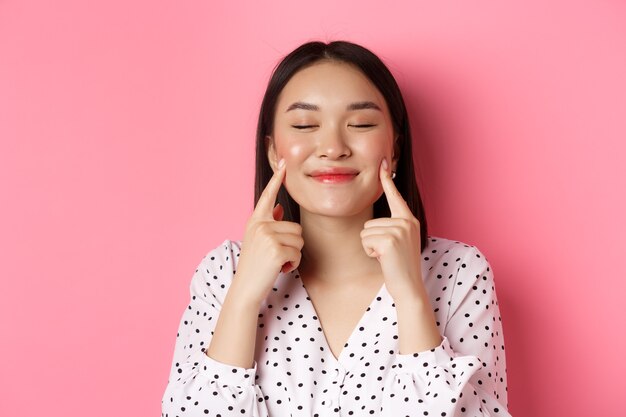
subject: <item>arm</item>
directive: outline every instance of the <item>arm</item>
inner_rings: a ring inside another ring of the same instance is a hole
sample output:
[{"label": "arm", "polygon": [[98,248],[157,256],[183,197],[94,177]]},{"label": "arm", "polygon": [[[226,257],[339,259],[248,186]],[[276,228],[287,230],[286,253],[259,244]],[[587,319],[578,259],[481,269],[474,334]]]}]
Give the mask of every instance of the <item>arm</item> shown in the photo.
[{"label": "arm", "polygon": [[[283,208],[274,204],[286,173],[286,166],[282,158],[277,166],[273,166],[274,173],[257,202],[256,206],[246,225],[246,231],[243,239],[246,243],[234,253],[232,242],[226,241],[204,258],[192,280],[191,291],[191,301],[181,321],[170,378],[162,402],[163,414],[169,417],[178,415],[182,412],[188,415],[227,415],[268,416],[267,405],[259,386],[255,384],[257,364],[254,360],[257,321],[260,305],[271,289],[280,271],[288,272],[297,268],[301,258],[301,250],[303,246],[302,227],[297,223],[283,220]],[[237,276],[233,279],[237,265]]]},{"label": "arm", "polygon": [[[162,415],[171,417],[183,414],[189,416],[221,415],[269,416],[260,387],[255,385],[256,361],[239,360],[249,354],[249,344],[239,348],[239,352],[231,356],[223,355],[218,348],[216,360],[206,354],[207,349],[220,316],[224,311],[223,325],[231,326],[237,315],[245,312],[247,317],[242,319],[249,334],[238,336],[243,339],[256,337],[250,327],[257,328],[250,323],[256,323],[257,311],[253,319],[251,310],[236,308],[235,303],[227,302],[231,276],[233,276],[235,263],[233,257],[238,255],[238,250],[230,241],[226,241],[204,258],[193,276],[190,287],[191,299],[182,317],[178,331],[171,370],[168,383],[162,399]],[[226,338],[237,332],[224,331],[222,343],[227,344]],[[218,360],[224,358],[229,361],[234,358],[234,365]],[[252,364],[248,369],[239,365]],[[241,330],[238,323],[237,330]]]},{"label": "arm", "polygon": [[260,306],[253,301],[247,302],[243,297],[243,293],[237,290],[238,279],[234,279],[223,303],[209,347],[205,353],[210,357],[217,361],[239,367],[248,368],[254,368],[254,355],[257,323]]},{"label": "arm", "polygon": [[485,257],[477,248],[473,247],[465,254],[455,280],[441,344],[433,349],[415,353],[398,354],[389,379],[385,384],[384,415],[423,416],[425,412],[437,416],[510,416],[507,410],[506,373],[503,336],[492,271]]}]

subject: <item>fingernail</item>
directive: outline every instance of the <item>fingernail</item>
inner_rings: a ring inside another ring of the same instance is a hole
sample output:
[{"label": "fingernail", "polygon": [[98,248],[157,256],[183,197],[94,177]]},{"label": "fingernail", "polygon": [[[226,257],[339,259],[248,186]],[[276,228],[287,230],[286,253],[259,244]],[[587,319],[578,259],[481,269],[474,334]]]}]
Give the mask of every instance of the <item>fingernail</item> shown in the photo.
[{"label": "fingernail", "polygon": [[388,164],[386,158],[383,158],[382,163],[383,168],[386,172],[388,169]]},{"label": "fingernail", "polygon": [[285,163],[284,158],[283,159],[282,157],[278,163],[278,167],[279,169],[283,167]]}]

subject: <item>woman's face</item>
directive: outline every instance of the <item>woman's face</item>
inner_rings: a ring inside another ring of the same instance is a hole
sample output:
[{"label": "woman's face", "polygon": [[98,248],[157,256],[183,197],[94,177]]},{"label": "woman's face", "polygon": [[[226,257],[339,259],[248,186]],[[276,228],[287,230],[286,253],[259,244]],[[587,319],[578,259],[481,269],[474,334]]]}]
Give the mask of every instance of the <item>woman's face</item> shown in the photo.
[{"label": "woman's face", "polygon": [[[300,206],[301,210],[328,216],[348,216],[358,214],[371,207],[383,192],[379,177],[379,167],[384,156],[394,171],[396,162],[393,158],[394,129],[384,97],[360,70],[350,64],[327,61],[322,61],[298,71],[285,86],[278,99],[274,121],[273,135],[268,138],[268,158],[274,171],[280,158],[284,158],[286,165],[285,187],[291,196]],[[331,171],[329,175],[319,175],[321,171]]]}]

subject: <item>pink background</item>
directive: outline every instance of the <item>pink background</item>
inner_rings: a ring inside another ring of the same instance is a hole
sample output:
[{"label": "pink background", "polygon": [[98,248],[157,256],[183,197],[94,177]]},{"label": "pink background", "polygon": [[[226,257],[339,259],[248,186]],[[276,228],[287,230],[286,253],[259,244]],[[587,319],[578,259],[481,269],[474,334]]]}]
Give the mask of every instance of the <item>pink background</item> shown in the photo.
[{"label": "pink background", "polygon": [[254,132],[261,96],[274,64],[303,41],[346,39],[361,43],[379,54],[391,68],[403,88],[417,132],[415,155],[432,234],[479,246],[494,268],[505,331],[511,412],[516,416],[623,416],[623,375],[625,368],[624,296],[626,104],[626,5],[619,1],[510,3],[499,1],[446,2],[282,1],[267,5],[203,1],[52,1],[5,0],[0,3],[0,311],[0,416],[157,416],[171,363],[177,326],[188,299],[188,284],[202,256],[226,238],[239,239],[252,206]]}]

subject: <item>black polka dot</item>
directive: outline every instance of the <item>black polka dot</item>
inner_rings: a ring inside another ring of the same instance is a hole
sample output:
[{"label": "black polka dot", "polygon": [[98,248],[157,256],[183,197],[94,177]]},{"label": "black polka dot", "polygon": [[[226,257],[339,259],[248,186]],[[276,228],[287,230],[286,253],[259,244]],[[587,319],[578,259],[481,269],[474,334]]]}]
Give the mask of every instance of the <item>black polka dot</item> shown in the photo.
[{"label": "black polka dot", "polygon": [[323,305],[322,294],[308,293],[297,270],[278,278],[255,314],[256,347],[251,367],[239,366],[211,358],[207,353],[223,303],[235,273],[241,249],[241,241],[226,241],[204,257],[193,275],[189,305],[185,308],[177,333],[173,365],[162,403],[163,416],[203,414],[212,416],[247,415],[256,410],[269,415],[379,415],[384,412],[389,415],[408,416],[420,415],[429,416],[483,415],[487,408],[497,415],[507,416],[506,362],[502,325],[492,272],[486,257],[475,247],[453,240],[429,237],[422,259],[422,276],[437,326],[443,337],[441,345],[400,353],[402,316],[398,316],[395,301],[384,285],[374,294],[368,293],[369,305],[358,305],[364,294],[355,293],[341,306],[353,305],[355,312],[350,315],[353,330],[349,333],[337,331],[336,322],[349,316],[333,310],[333,305]]}]

